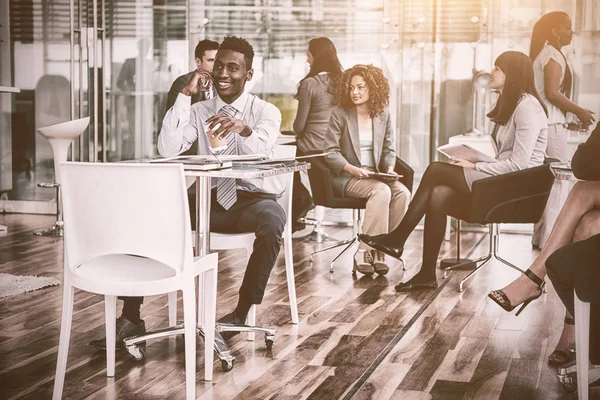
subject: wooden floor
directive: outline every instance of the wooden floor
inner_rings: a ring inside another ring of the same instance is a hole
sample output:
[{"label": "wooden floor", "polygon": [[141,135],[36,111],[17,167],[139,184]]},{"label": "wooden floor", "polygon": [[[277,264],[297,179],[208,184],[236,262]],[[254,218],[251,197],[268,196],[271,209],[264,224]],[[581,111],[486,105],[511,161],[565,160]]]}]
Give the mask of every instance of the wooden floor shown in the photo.
[{"label": "wooden floor", "polygon": [[[396,293],[393,285],[405,277],[399,265],[385,277],[352,277],[351,272],[351,253],[338,261],[334,275],[328,272],[329,263],[337,251],[322,252],[311,265],[307,256],[318,244],[294,241],[294,260],[300,319],[299,325],[291,325],[282,253],[271,276],[264,302],[258,309],[258,323],[278,330],[274,349],[269,353],[260,337],[254,343],[239,335],[230,341],[237,361],[232,372],[223,372],[217,359],[213,382],[203,382],[203,355],[198,351],[197,395],[199,399],[492,399],[551,399],[568,398],[545,360],[557,342],[565,313],[553,289],[529,306],[519,317],[506,313],[486,297],[487,292],[512,280],[518,274],[496,262],[469,282],[464,293],[457,292],[457,281],[466,272],[456,272],[434,292],[403,294]],[[117,353],[116,378],[105,377],[105,354],[87,346],[88,341],[103,336],[104,305],[102,296],[77,291],[64,397],[71,399],[184,399],[183,339],[179,336],[148,342],[147,359],[141,363],[134,362],[126,352]],[[0,300],[0,399],[43,399],[51,397],[58,342],[62,286],[57,286]],[[8,225],[8,235],[0,238],[0,273],[52,276],[62,280],[62,240],[33,236],[31,231],[52,225],[52,216],[0,215],[0,224]],[[218,317],[234,308],[245,264],[242,250],[220,253]],[[501,254],[525,268],[534,257],[527,235],[502,235]],[[141,312],[148,328],[164,327],[167,323],[166,295],[146,299]],[[407,278],[419,269],[422,233],[415,231],[405,248]],[[481,233],[464,233],[462,247],[464,255],[478,256],[487,250],[487,237]],[[340,238],[350,235],[350,228],[332,230]],[[441,255],[452,254],[451,244],[445,243]]]}]

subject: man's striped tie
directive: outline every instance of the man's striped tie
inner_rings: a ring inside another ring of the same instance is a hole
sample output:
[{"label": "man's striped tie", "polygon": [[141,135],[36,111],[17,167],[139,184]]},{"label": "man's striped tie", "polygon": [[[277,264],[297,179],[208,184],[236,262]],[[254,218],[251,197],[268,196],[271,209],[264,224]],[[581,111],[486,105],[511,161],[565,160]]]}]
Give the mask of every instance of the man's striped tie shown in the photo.
[{"label": "man's striped tie", "polygon": [[[217,202],[226,210],[230,209],[237,200],[236,183],[236,178],[217,178]],[[222,154],[229,155],[237,154],[236,141],[236,137],[237,133],[232,132],[227,137],[227,147]],[[230,105],[225,105],[219,110],[219,114],[226,115],[234,119],[238,111]]]}]

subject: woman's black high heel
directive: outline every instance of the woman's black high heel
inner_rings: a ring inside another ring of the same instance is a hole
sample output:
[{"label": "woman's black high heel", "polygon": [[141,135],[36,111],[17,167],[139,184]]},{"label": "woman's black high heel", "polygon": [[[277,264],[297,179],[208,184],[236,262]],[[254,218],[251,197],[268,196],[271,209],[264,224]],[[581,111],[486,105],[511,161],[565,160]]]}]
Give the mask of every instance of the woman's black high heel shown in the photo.
[{"label": "woman's black high heel", "polygon": [[[523,302],[521,308],[517,311],[516,316],[520,314],[530,302],[540,297],[543,292],[545,285],[545,281],[536,275],[529,269],[524,272],[525,276],[526,276],[536,284],[540,290],[540,293],[534,296],[529,298]],[[487,295],[491,299],[506,311],[510,312],[520,304],[515,305],[511,305],[510,300],[502,290],[494,290]]]},{"label": "woman's black high heel", "polygon": [[402,254],[403,252],[403,248],[396,248],[390,247],[375,240],[375,238],[369,235],[365,234],[358,234],[358,240],[368,245],[373,248],[386,254],[397,259],[401,259]]}]

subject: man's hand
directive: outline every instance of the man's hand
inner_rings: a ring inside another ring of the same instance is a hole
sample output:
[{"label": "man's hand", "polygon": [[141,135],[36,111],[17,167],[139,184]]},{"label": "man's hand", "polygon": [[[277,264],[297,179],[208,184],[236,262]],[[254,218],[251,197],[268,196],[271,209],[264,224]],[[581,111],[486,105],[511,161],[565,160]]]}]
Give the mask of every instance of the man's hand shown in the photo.
[{"label": "man's hand", "polygon": [[[388,166],[384,173],[386,173],[398,176],[398,173],[394,170],[394,166]],[[392,182],[398,180],[398,178],[386,177],[382,177],[381,179],[387,182]]]},{"label": "man's hand", "polygon": [[346,164],[343,169],[344,170],[349,173],[354,177],[358,179],[365,179],[369,177],[369,171],[366,170],[362,168],[359,168],[350,164]]},{"label": "man's hand", "polygon": [[205,129],[213,138],[224,138],[231,133],[236,132],[245,137],[252,135],[252,129],[241,120],[232,118],[228,116],[218,114],[212,116],[206,120],[205,124],[207,125]]},{"label": "man's hand", "polygon": [[199,67],[191,77],[185,87],[181,91],[184,95],[191,96],[195,95],[202,91],[208,91],[208,85],[212,82],[212,78],[211,73]]},{"label": "man's hand", "polygon": [[475,169],[475,164],[462,158],[456,157],[457,158],[454,157],[450,158],[450,163],[453,165],[462,166],[460,167],[466,168]]}]

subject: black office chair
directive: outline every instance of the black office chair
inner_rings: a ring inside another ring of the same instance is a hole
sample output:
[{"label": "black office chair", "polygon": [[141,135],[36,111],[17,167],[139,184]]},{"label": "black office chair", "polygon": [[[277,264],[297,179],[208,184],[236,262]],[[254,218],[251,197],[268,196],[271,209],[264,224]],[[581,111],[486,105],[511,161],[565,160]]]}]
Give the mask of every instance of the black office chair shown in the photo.
[{"label": "black office chair", "polygon": [[450,215],[456,218],[471,223],[489,225],[489,231],[490,241],[488,254],[475,260],[470,260],[466,263],[457,264],[444,269],[444,278],[452,270],[464,269],[468,263],[481,263],[459,283],[459,291],[462,292],[464,283],[476,274],[486,264],[493,258],[520,272],[524,271],[498,255],[499,239],[498,224],[505,223],[535,223],[540,220],[546,206],[554,180],[554,176],[550,168],[549,159],[544,165],[523,170],[491,177],[475,181],[472,187],[472,201],[470,209],[463,215]]},{"label": "black office chair", "polygon": [[[330,265],[330,273],[333,273],[333,268],[334,264],[357,240],[357,236],[361,230],[361,224],[360,211],[366,208],[366,199],[344,197],[342,193],[334,193],[332,182],[333,177],[331,172],[325,161],[321,156],[310,159],[311,167],[308,172],[313,198],[313,204],[329,208],[340,209],[353,209],[353,235],[350,239],[338,242],[331,246],[316,250],[311,253],[310,260],[312,263],[314,254],[342,246],[346,246],[332,261]],[[399,180],[412,192],[414,174],[414,170],[397,156],[395,170],[402,178]]]}]

